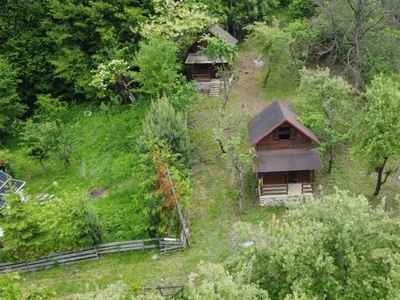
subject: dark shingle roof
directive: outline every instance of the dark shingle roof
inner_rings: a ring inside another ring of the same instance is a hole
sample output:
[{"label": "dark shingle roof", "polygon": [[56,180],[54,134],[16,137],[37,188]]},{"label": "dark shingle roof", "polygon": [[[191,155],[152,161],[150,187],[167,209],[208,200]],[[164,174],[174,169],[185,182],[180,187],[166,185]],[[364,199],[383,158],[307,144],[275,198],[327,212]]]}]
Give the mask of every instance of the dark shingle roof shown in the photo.
[{"label": "dark shingle roof", "polygon": [[311,170],[322,169],[322,164],[319,155],[316,150],[312,149],[280,149],[282,150],[262,151],[256,151],[256,157],[253,163],[253,171],[257,173],[264,172],[275,172],[292,171]]},{"label": "dark shingle roof", "polygon": [[307,136],[313,141],[319,144],[318,140],[314,133],[308,128],[299,122],[296,118],[296,114],[288,107],[284,104],[278,100],[276,100],[268,106],[248,123],[248,130],[250,138],[250,144],[253,146],[257,144],[260,140],[269,134],[275,129],[282,124],[286,122],[288,123]]},{"label": "dark shingle roof", "polygon": [[213,35],[214,36],[218,36],[223,40],[230,44],[235,45],[237,44],[238,40],[230,34],[217,24],[216,24],[207,30],[207,31]]}]

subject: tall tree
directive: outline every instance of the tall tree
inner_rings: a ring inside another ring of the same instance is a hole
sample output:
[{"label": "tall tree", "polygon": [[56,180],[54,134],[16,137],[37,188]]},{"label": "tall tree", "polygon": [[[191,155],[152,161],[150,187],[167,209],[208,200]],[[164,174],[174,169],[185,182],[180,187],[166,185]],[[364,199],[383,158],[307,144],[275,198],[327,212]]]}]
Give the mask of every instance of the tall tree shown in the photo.
[{"label": "tall tree", "polygon": [[315,70],[302,69],[301,73],[301,81],[299,89],[300,99],[299,101],[300,109],[303,113],[300,118],[303,123],[314,131],[322,143],[321,142],[320,148],[323,152],[327,152],[329,157],[328,174],[332,170],[334,158],[334,147],[345,139],[348,128],[348,122],[353,110],[353,87],[342,78],[335,76],[331,76],[328,68],[323,69],[319,68]]},{"label": "tall tree", "polygon": [[134,80],[140,83],[139,91],[152,97],[172,94],[172,91],[182,82],[183,77],[179,72],[181,66],[178,62],[177,55],[178,48],[174,42],[163,37],[154,35],[145,40],[142,40],[139,45],[140,49],[137,53],[133,63],[139,70],[132,74]]},{"label": "tall tree", "polygon": [[139,37],[137,33],[132,32],[131,28],[143,20],[147,5],[147,1],[131,0],[91,1],[75,0],[71,1],[49,0],[49,8],[52,19],[47,21],[44,25],[47,29],[47,41],[55,46],[56,51],[50,59],[55,68],[55,73],[57,77],[71,84],[74,88],[73,93],[82,95],[91,96],[90,85],[92,78],[91,71],[98,63],[114,59],[117,52],[123,49],[124,56],[129,57],[135,49]]},{"label": "tall tree", "polygon": [[208,58],[216,62],[223,63],[218,66],[217,75],[221,78],[223,82],[224,100],[221,109],[224,110],[227,104],[232,85],[231,81],[233,78],[233,72],[232,68],[234,59],[237,54],[237,46],[227,43],[222,37],[218,36],[212,37],[208,35],[204,35],[200,41],[204,41],[207,45],[200,51],[205,54]]},{"label": "tall tree", "polygon": [[142,148],[142,152],[148,152],[152,149],[148,148],[155,142],[158,143],[161,148],[166,147],[171,150],[172,154],[178,155],[180,160],[189,166],[193,163],[193,145],[190,140],[187,128],[182,113],[175,110],[166,97],[158,98],[158,101],[153,101],[145,117],[143,124],[143,133],[139,140],[139,144]]},{"label": "tall tree", "polygon": [[202,32],[217,22],[217,19],[210,14],[206,5],[200,2],[203,1],[185,1],[163,0],[154,0],[152,3],[153,14],[151,14],[149,18],[140,23],[136,29],[143,37],[147,39],[155,35],[163,37],[167,40],[173,41],[181,50],[189,46],[200,32]]},{"label": "tall tree", "polygon": [[393,173],[396,169],[390,166],[391,160],[397,159],[400,154],[400,120],[398,114],[400,107],[400,101],[399,103],[400,93],[399,76],[391,76],[377,75],[367,88],[365,95],[368,101],[361,111],[357,122],[354,126],[354,137],[355,141],[353,149],[353,156],[364,162],[369,173],[377,172],[377,179],[374,196],[378,195],[382,186],[387,180],[389,175]]},{"label": "tall tree", "polygon": [[[331,195],[323,195],[321,199],[308,200],[304,202],[292,203],[284,220],[276,220],[263,232],[257,231],[255,247],[241,259],[247,262],[254,256],[251,266],[252,281],[268,291],[269,296],[274,299],[392,299],[397,297],[400,286],[400,237],[397,233],[400,229],[400,220],[395,212],[388,211],[383,203],[374,209],[363,196],[351,196],[346,192],[338,191]],[[295,298],[295,294],[304,296]]]},{"label": "tall tree", "polygon": [[6,132],[10,130],[12,123],[17,119],[15,118],[21,116],[25,109],[24,105],[20,101],[19,96],[17,92],[17,83],[18,83],[16,70],[13,67],[4,57],[0,56],[0,119],[0,132]]},{"label": "tall tree", "polygon": [[[368,70],[372,67],[376,67],[376,60],[382,57],[392,57],[394,48],[387,38],[395,36],[396,32],[390,33],[389,21],[385,6],[399,2],[396,0],[382,1],[374,0],[314,0],[314,2],[319,8],[319,15],[315,20],[314,25],[315,30],[319,32],[318,37],[322,39],[319,42],[321,56],[325,58],[325,62],[331,60],[334,64],[338,64],[346,67],[348,73],[359,90],[365,91],[365,81]],[[382,71],[388,66],[382,59],[380,62]]]}]

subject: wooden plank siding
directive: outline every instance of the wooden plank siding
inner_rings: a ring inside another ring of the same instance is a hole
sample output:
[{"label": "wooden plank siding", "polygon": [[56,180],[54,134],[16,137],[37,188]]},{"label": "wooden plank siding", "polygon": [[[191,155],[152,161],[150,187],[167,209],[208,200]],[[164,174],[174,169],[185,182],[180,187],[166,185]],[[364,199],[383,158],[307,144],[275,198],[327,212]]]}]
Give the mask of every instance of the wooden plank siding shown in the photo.
[{"label": "wooden plank siding", "polygon": [[[264,173],[262,177],[263,179],[263,183],[264,185],[277,184],[283,184],[290,183],[288,179],[288,172],[267,172],[269,173]],[[297,183],[308,182],[313,181],[312,172],[312,171],[307,170],[305,171],[296,171],[296,176],[297,180],[296,181]]]},{"label": "wooden plank siding", "polygon": [[294,139],[282,140],[278,140],[274,139],[274,134],[273,132],[268,135],[259,141],[256,146],[256,150],[271,150],[288,149],[311,148],[311,139],[304,134],[300,131],[296,129],[296,133]]}]

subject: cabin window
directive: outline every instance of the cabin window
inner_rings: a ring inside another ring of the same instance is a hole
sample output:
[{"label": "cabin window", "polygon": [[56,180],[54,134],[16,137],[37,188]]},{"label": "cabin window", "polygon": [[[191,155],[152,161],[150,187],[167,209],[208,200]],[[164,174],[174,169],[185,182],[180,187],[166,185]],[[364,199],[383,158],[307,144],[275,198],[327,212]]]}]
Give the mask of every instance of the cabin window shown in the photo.
[{"label": "cabin window", "polygon": [[294,127],[288,126],[281,126],[275,130],[273,136],[274,134],[274,140],[291,140],[295,139],[296,135],[296,130]]}]

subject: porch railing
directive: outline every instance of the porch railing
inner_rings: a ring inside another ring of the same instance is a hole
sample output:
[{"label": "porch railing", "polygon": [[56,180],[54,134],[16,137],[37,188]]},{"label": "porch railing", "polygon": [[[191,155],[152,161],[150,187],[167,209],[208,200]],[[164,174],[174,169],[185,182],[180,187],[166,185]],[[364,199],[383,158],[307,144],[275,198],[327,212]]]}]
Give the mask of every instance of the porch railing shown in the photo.
[{"label": "porch railing", "polygon": [[314,191],[314,183],[312,182],[305,182],[301,183],[301,189],[299,185],[295,184],[293,184],[299,187],[297,188],[289,188],[290,184],[276,184],[260,185],[259,188],[259,196],[269,196],[284,195],[288,195],[290,190],[291,195],[292,194],[312,194]]},{"label": "porch railing", "polygon": [[285,195],[288,195],[288,184],[271,184],[269,185],[260,185],[259,187],[259,191],[260,197],[263,196]]}]

